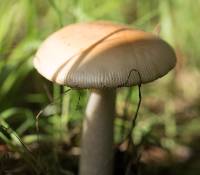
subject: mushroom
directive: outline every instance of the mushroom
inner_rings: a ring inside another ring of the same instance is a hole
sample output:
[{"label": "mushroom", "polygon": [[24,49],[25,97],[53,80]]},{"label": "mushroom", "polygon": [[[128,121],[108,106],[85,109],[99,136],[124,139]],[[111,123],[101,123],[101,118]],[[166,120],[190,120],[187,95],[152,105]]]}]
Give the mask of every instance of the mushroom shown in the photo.
[{"label": "mushroom", "polygon": [[176,64],[176,57],[174,51],[167,43],[151,33],[133,29],[123,25],[115,24],[108,22],[96,22],[80,23],[67,26],[54,33],[45,40],[37,52],[34,61],[34,66],[40,74],[49,80],[72,88],[83,89],[89,89],[91,93],[87,107],[83,125],[82,138],[82,145],[80,163],[80,175],[111,175],[113,167],[113,124],[115,113],[116,88],[121,87],[127,87],[150,82],[167,74]]}]

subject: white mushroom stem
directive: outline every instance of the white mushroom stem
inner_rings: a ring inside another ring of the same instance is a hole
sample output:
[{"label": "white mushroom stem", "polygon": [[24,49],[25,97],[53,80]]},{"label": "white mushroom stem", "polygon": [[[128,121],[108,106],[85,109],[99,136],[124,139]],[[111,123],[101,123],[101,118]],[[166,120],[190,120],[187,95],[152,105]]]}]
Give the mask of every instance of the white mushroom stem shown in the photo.
[{"label": "white mushroom stem", "polygon": [[91,96],[90,96],[86,111],[86,115],[83,126],[82,145],[80,164],[80,175],[112,175],[113,167],[113,124],[115,112],[115,106],[116,90],[112,89],[104,89],[102,90],[92,90]]}]

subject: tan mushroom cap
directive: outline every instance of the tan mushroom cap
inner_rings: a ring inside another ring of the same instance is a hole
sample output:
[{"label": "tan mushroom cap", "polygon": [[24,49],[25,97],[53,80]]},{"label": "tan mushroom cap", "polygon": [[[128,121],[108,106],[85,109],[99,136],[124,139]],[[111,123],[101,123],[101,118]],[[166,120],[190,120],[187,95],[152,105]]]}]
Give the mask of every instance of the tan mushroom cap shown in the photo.
[{"label": "tan mushroom cap", "polygon": [[176,64],[176,57],[172,48],[165,42],[152,34],[137,30],[134,30],[126,26],[114,24],[109,22],[94,22],[90,23],[85,23],[73,24],[65,27],[54,33],[43,42],[34,59],[34,65],[38,72],[46,78],[59,84],[77,88],[111,88],[136,85],[140,83],[145,83],[150,82],[168,73]]}]

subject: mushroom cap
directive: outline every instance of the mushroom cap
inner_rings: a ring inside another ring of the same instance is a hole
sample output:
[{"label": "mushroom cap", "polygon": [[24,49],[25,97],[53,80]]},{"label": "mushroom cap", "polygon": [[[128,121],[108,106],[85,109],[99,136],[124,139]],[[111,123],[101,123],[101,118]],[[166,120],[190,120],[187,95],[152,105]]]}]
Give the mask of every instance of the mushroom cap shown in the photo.
[{"label": "mushroom cap", "polygon": [[34,66],[40,74],[49,80],[60,84],[75,88],[112,88],[135,85],[150,82],[168,73],[176,64],[176,57],[172,48],[164,41],[151,33],[143,32],[145,31],[135,30],[123,25],[114,24],[110,22],[90,22],[88,23],[80,23],[67,26],[50,35],[42,44],[38,50],[34,59]]}]

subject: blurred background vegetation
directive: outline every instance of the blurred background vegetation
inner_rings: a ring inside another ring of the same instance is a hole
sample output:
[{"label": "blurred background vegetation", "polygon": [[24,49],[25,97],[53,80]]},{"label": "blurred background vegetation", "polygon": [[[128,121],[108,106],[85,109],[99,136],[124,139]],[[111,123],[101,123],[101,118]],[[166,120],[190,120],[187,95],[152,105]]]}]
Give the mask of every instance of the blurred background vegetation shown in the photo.
[{"label": "blurred background vegetation", "polygon": [[[32,60],[36,51],[40,44],[47,36],[61,27],[71,23],[98,20],[108,20],[129,25],[146,31],[155,32],[175,48],[178,59],[176,69],[163,78],[149,84],[142,86],[142,103],[133,136],[137,149],[141,151],[141,174],[164,175],[200,175],[200,85],[199,81],[200,77],[199,71],[200,63],[200,47],[199,42],[200,34],[199,30],[200,22],[199,14],[200,0],[100,0],[96,1],[90,0],[0,0],[0,174],[5,175],[50,174],[48,175],[77,174],[81,128],[84,112],[88,97],[88,91],[66,90],[70,88],[54,85],[41,77],[33,67]],[[118,90],[117,107],[115,126],[115,143],[119,143],[128,129],[138,101],[137,88],[122,88]]]}]

